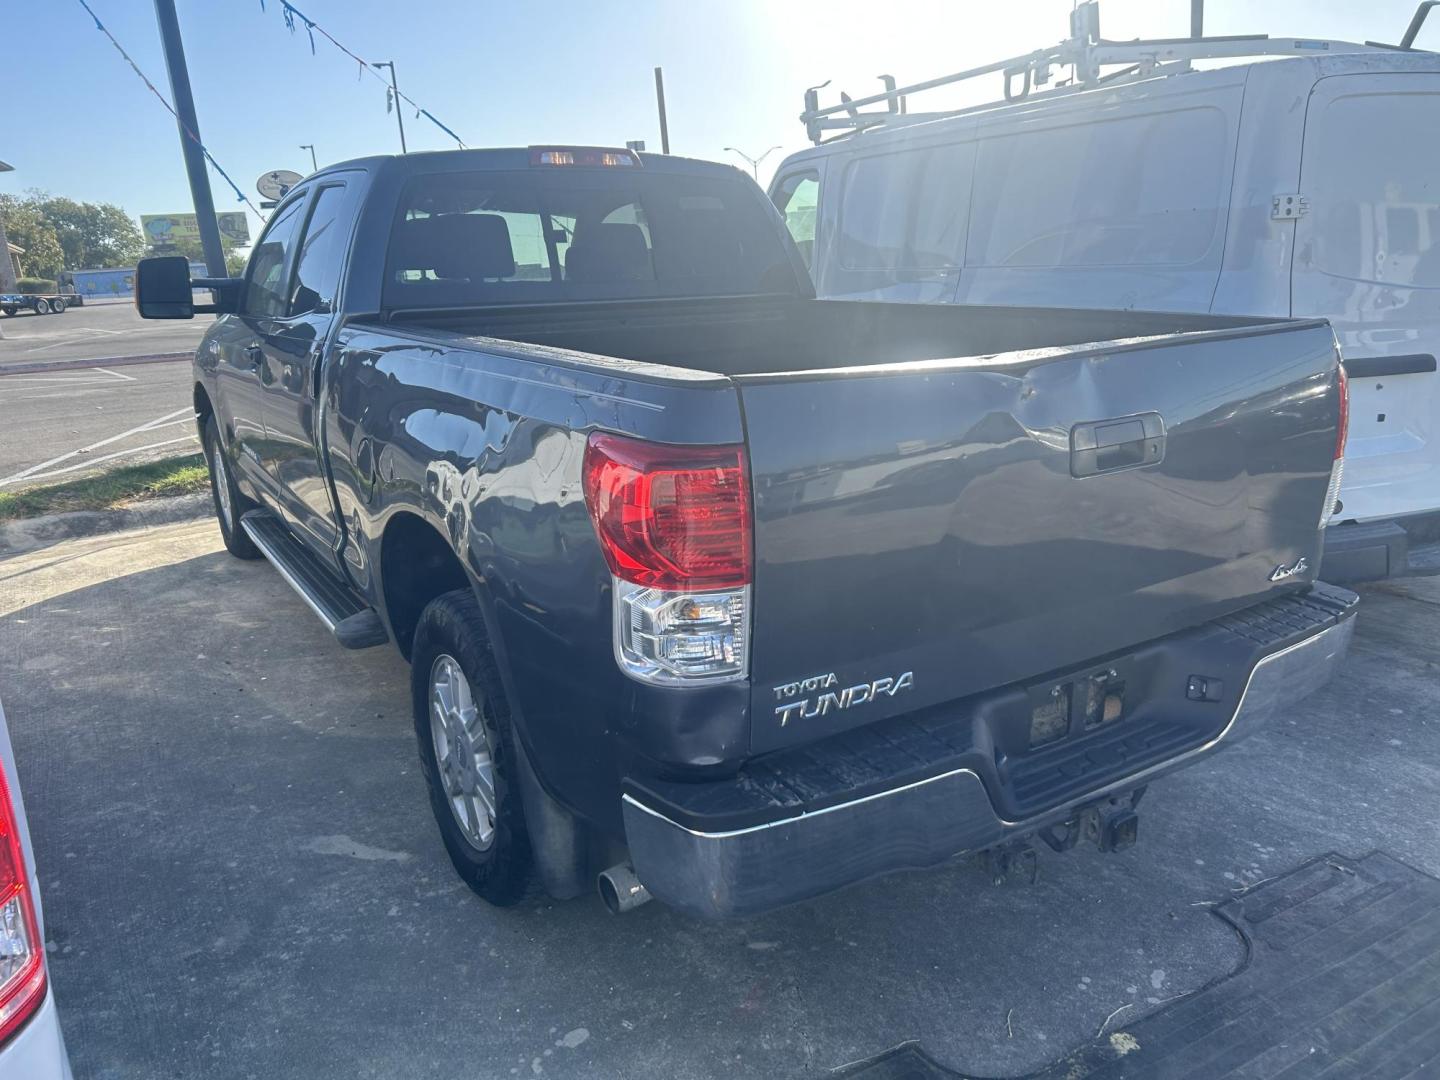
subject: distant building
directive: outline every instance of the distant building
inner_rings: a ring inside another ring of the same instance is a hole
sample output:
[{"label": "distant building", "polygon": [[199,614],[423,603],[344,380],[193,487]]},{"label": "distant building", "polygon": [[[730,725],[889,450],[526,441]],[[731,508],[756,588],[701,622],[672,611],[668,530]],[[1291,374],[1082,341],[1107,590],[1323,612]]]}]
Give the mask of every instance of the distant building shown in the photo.
[{"label": "distant building", "polygon": [[[72,285],[77,293],[89,297],[129,297],[134,295],[135,267],[125,268],[86,269],[63,272],[61,276],[64,282]],[[202,263],[191,261],[191,275],[198,277],[208,276]]]},{"label": "distant building", "polygon": [[88,297],[123,296],[133,296],[134,290],[135,269],[131,268],[91,269],[68,271],[65,275],[77,293]]},{"label": "distant building", "polygon": [[[25,249],[7,240],[6,244],[8,260],[12,269],[13,280],[23,276],[19,255],[25,254]],[[5,275],[0,273],[0,281],[5,280]]]}]

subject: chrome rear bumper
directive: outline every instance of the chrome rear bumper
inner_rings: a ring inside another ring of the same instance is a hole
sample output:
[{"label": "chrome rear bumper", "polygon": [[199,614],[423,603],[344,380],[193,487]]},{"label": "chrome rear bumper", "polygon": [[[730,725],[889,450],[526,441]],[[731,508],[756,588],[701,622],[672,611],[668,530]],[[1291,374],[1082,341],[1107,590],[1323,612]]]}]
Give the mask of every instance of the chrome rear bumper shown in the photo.
[{"label": "chrome rear bumper", "polygon": [[893,871],[928,867],[1067,819],[1083,806],[1132,790],[1264,728],[1276,714],[1328,682],[1348,649],[1354,626],[1353,610],[1330,626],[1260,659],[1253,667],[1229,723],[1209,741],[1076,796],[1027,819],[1007,820],[999,814],[979,774],[969,767],[956,769],[825,808],[728,831],[703,831],[686,827],[628,792],[623,797],[623,815],[632,863],[639,878],[653,895],[689,913],[705,917],[746,916],[827,893],[850,884]]}]

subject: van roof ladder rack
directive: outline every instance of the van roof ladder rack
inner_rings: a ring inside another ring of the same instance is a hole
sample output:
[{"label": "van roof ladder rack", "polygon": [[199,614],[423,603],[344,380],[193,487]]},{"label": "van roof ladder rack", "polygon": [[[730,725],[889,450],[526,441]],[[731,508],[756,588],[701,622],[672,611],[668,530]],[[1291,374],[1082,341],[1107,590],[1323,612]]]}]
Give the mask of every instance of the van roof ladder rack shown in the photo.
[{"label": "van roof ladder rack", "polygon": [[[913,95],[998,72],[1003,74],[1004,101],[1014,102],[1189,70],[1192,61],[1201,60],[1412,50],[1413,42],[1431,7],[1440,4],[1440,0],[1425,0],[1419,6],[1400,45],[1257,35],[1195,37],[1109,41],[1100,36],[1099,0],[1086,0],[1070,12],[1070,36],[1058,45],[902,87],[892,76],[881,76],[884,92],[855,100],[842,92],[840,104],[820,108],[819,92],[827,83],[805,91],[805,110],[800,117],[812,142],[821,143],[827,131],[855,132],[878,126],[946,117],[992,106],[994,102],[944,112],[912,113],[907,100]],[[1053,69],[1071,65],[1074,75],[1044,91],[1036,90],[1051,84]],[[885,105],[883,110],[861,111],[872,105]]]}]

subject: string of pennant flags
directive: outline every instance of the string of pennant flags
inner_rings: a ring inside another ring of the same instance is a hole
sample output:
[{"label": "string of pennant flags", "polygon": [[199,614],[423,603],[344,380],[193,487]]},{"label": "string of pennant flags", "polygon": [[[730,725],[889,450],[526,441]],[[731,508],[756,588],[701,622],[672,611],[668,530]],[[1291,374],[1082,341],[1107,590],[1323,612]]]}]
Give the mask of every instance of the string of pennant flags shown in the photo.
[{"label": "string of pennant flags", "polygon": [[264,216],[260,211],[215,159],[211,152],[201,141],[196,133],[183,123],[172,104],[147,76],[95,13],[86,0],[77,1],[94,22],[95,26],[110,42],[147,88],[174,118],[186,137],[198,147],[208,163],[236,194],[237,200],[243,203],[263,220]]},{"label": "string of pennant flags", "polygon": [[[307,35],[312,53],[316,54],[315,34],[319,34],[358,65],[357,80],[367,72],[385,84],[387,113],[398,107],[403,102],[415,109],[415,119],[425,118],[455,141],[459,148],[466,149],[467,145],[458,134],[412,98],[392,87],[389,81],[377,71],[372,63],[368,62],[343,44],[329,32],[288,0],[279,0],[282,16],[286,26],[293,35],[302,25]],[[268,11],[266,0],[259,0],[262,12]]]}]

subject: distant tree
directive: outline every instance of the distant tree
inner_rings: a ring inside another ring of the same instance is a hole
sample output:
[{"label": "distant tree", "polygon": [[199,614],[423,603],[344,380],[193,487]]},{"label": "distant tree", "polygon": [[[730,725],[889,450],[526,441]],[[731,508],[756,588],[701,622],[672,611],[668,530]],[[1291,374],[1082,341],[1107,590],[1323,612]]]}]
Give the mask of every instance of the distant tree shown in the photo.
[{"label": "distant tree", "polygon": [[34,199],[30,197],[22,198],[8,194],[0,194],[0,218],[3,222],[3,230],[10,242],[26,250],[21,260],[27,276],[54,278],[65,266],[65,257],[54,228]]},{"label": "distant tree", "polygon": [[113,204],[80,202],[66,197],[32,192],[29,198],[52,227],[63,252],[66,266],[71,269],[124,267],[133,265],[145,252],[145,239],[136,222],[121,208]]},{"label": "distant tree", "polygon": [[[221,238],[222,248],[224,252],[228,276],[236,277],[242,276],[248,260],[248,253],[240,253],[240,245],[233,243],[222,233]],[[198,240],[186,238],[170,241],[164,250],[164,254],[181,254],[192,261],[204,263],[203,248]]]}]

